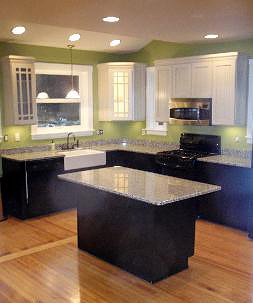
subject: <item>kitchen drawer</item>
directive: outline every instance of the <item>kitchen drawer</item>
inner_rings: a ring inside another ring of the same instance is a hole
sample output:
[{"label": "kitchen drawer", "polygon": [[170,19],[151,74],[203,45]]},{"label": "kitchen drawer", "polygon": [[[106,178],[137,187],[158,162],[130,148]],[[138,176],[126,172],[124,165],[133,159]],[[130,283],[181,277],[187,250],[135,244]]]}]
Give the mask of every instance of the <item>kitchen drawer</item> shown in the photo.
[{"label": "kitchen drawer", "polygon": [[26,163],[26,168],[28,172],[46,171],[51,170],[64,171],[64,157],[60,157],[58,158],[42,159],[38,160],[28,161]]}]

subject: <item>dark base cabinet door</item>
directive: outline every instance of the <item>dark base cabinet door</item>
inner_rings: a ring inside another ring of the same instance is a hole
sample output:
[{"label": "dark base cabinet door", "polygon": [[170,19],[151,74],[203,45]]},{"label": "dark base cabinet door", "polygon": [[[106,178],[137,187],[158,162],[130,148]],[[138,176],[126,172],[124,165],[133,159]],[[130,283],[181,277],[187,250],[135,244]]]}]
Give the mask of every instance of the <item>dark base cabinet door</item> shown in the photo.
[{"label": "dark base cabinet door", "polygon": [[77,206],[75,198],[75,194],[71,192],[66,184],[63,186],[62,182],[58,177],[58,175],[64,173],[64,167],[63,158],[59,158],[55,159],[50,159],[34,161],[27,162],[27,172],[28,194],[27,217],[32,217],[46,214],[59,211],[70,208],[74,208]]},{"label": "dark base cabinet door", "polygon": [[3,212],[5,216],[12,215],[21,219],[25,218],[26,214],[26,201],[27,203],[26,191],[25,162],[14,161],[2,158],[2,163],[3,172],[2,183],[2,194]]},{"label": "dark base cabinet door", "polygon": [[207,196],[204,202],[199,204],[199,213],[200,217],[219,223],[247,231],[249,227],[248,226],[250,210],[249,208],[253,198],[253,188],[252,184],[253,178],[252,169],[216,164],[199,162],[197,168],[199,172],[199,181],[222,186],[222,190],[213,194],[212,196]]},{"label": "dark base cabinet door", "polygon": [[123,151],[119,150],[120,151],[110,151],[106,153],[106,165],[109,166],[113,166],[118,165],[127,167],[156,173],[160,173],[160,169],[158,164],[156,164],[155,159],[155,155],[146,153],[140,153],[127,151]]}]

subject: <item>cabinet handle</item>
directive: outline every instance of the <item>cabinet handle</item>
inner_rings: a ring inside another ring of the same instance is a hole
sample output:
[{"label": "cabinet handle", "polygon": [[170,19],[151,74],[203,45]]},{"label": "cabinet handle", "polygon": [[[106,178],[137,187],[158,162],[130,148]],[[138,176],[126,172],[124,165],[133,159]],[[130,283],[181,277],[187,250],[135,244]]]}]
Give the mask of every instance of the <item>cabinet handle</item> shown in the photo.
[{"label": "cabinet handle", "polygon": [[27,171],[25,171],[25,179],[26,193],[26,202],[28,205],[28,197],[29,199],[28,190],[28,184]]}]

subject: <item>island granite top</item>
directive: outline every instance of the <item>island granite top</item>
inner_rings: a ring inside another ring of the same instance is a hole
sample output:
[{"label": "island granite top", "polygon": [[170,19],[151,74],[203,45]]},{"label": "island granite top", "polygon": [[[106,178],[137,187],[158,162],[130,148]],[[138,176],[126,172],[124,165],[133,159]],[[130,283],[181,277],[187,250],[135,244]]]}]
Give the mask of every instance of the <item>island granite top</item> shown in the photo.
[{"label": "island granite top", "polygon": [[59,175],[60,179],[74,183],[117,194],[158,206],[167,204],[221,190],[221,186],[212,185],[183,179],[169,176],[162,175],[144,171],[117,166],[111,167],[77,172]]}]

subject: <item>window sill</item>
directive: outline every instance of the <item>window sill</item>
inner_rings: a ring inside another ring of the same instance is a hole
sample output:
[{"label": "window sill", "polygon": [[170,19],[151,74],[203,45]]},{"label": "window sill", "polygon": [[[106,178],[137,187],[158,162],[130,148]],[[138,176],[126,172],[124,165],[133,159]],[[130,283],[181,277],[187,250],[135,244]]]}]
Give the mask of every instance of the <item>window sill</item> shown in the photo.
[{"label": "window sill", "polygon": [[69,132],[67,131],[57,132],[53,133],[32,133],[32,140],[40,140],[49,139],[66,138],[68,134],[70,131],[71,132],[77,136],[91,136],[94,134],[94,130],[86,130],[76,131],[78,130],[72,131],[70,130]]},{"label": "window sill", "polygon": [[149,129],[144,129],[142,130],[145,136],[146,135],[153,135],[166,136],[167,134],[167,130],[163,130]]}]

